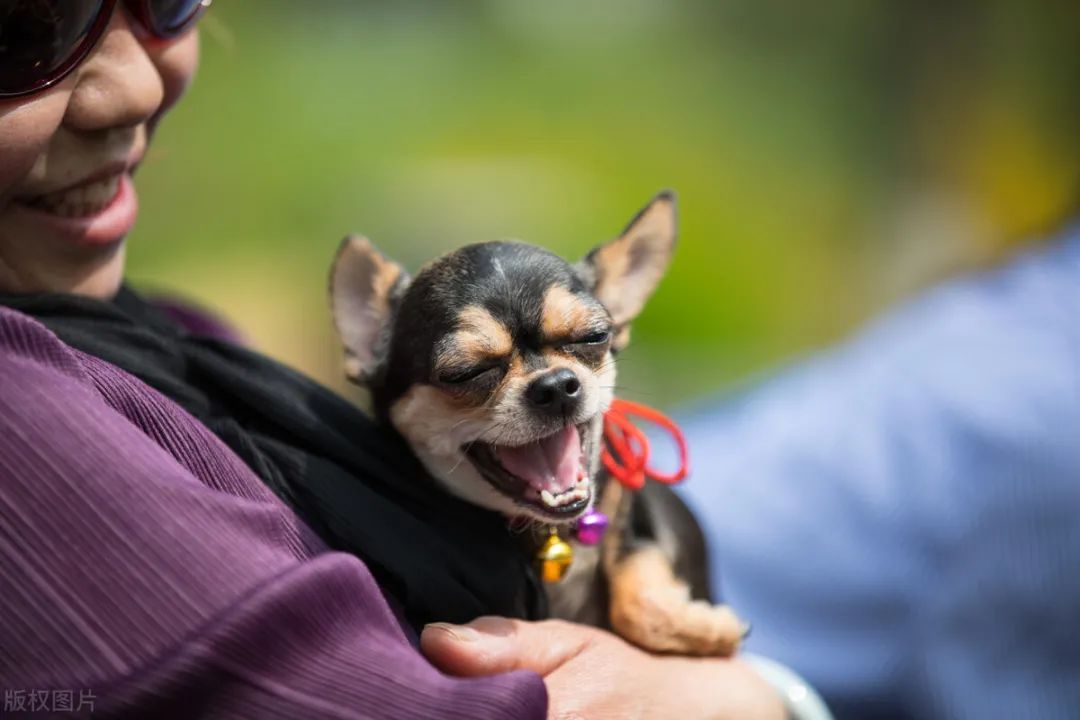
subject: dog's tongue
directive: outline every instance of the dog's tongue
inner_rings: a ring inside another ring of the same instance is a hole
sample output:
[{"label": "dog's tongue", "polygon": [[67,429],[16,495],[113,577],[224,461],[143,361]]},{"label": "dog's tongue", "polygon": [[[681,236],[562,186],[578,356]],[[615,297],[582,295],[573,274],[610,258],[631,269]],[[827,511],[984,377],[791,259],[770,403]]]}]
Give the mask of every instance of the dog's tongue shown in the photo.
[{"label": "dog's tongue", "polygon": [[497,452],[500,462],[507,471],[526,481],[538,490],[547,490],[554,493],[562,492],[572,487],[577,481],[580,467],[581,451],[581,440],[576,426],[570,425],[555,434],[537,442],[518,447],[497,447]]}]

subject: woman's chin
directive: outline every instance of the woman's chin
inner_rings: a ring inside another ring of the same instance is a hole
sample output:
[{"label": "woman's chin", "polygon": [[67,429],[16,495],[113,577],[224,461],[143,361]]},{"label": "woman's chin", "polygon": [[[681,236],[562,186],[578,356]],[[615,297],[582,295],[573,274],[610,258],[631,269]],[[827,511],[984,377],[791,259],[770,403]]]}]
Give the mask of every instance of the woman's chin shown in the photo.
[{"label": "woman's chin", "polygon": [[110,299],[116,295],[123,280],[124,268],[125,246],[122,242],[112,246],[114,252],[108,260],[95,268],[91,269],[66,291],[71,294],[81,295],[106,300]]},{"label": "woman's chin", "polygon": [[122,283],[125,265],[126,245],[122,240],[109,245],[58,248],[52,243],[37,243],[28,248],[22,243],[17,246],[11,242],[10,227],[0,227],[0,293],[26,294],[33,293],[59,293],[80,295],[102,299],[113,298]]}]

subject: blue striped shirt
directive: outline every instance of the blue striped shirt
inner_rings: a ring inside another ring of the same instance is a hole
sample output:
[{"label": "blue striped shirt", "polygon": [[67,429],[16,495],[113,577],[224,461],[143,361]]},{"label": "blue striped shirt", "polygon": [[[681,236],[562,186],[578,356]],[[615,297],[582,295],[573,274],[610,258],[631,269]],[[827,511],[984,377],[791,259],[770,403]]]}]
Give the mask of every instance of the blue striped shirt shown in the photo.
[{"label": "blue striped shirt", "polygon": [[689,438],[696,473],[683,489],[711,540],[716,588],[755,627],[747,648],[790,665],[819,689],[839,718],[1080,718],[1080,227],[997,271],[954,280],[899,308],[842,346],[790,368],[752,390],[687,412],[680,418]]}]

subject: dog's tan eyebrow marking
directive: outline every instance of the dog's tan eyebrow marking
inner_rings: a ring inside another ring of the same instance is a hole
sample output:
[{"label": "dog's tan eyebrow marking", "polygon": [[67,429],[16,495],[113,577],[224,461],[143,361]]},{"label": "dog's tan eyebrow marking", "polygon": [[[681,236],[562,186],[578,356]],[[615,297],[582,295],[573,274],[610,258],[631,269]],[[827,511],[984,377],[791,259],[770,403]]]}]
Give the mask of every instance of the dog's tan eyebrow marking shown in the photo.
[{"label": "dog's tan eyebrow marking", "polygon": [[506,326],[495,318],[488,310],[476,305],[466,306],[458,315],[458,332],[465,344],[473,346],[477,352],[497,356],[506,355],[512,350],[513,340]]},{"label": "dog's tan eyebrow marking", "polygon": [[542,330],[544,338],[549,341],[557,341],[570,339],[597,326],[604,318],[600,309],[583,301],[581,297],[560,285],[554,285],[545,292],[542,311]]},{"label": "dog's tan eyebrow marking", "polygon": [[458,315],[457,329],[439,342],[436,365],[442,367],[473,362],[487,358],[497,358],[509,355],[513,348],[513,340],[507,328],[488,311],[480,306],[471,305],[464,308]]}]

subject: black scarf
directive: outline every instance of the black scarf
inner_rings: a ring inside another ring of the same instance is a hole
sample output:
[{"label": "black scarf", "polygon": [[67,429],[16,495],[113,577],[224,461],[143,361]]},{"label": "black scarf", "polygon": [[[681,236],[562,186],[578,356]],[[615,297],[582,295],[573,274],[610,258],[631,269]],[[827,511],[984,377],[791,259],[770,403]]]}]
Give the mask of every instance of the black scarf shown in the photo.
[{"label": "black scarf", "polygon": [[397,433],[374,422],[354,405],[312,380],[264,356],[230,343],[190,334],[125,287],[111,303],[69,295],[0,295],[0,303],[35,317],[69,345],[122,368],[178,403],[224,441],[276,494],[291,506],[330,546],[362,557],[385,591],[400,604],[414,629],[433,621],[465,622],[485,613],[533,619],[546,614],[544,594],[530,565],[503,517],[455,499],[435,484]]}]

